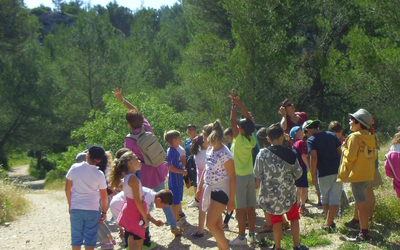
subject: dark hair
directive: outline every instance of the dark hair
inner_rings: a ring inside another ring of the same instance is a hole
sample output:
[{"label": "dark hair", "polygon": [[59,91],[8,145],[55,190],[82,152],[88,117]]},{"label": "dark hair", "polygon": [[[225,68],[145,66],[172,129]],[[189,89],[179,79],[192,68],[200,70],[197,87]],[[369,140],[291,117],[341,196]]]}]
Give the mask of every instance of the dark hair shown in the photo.
[{"label": "dark hair", "polygon": [[163,190],[158,191],[155,196],[156,198],[160,198],[162,203],[168,205],[172,205],[173,201],[173,194],[171,190],[161,189]]},{"label": "dark hair", "polygon": [[287,97],[282,103],[281,101],[281,106],[286,108],[293,105],[293,104]]},{"label": "dark hair", "polygon": [[[114,188],[118,188],[120,181],[127,172],[128,174],[128,162],[132,160],[134,155],[132,151],[129,150],[123,154],[118,158],[113,161],[109,175],[110,185]],[[120,150],[116,151],[119,152]]]},{"label": "dark hair", "polygon": [[357,120],[354,116],[350,116],[350,117],[354,122],[355,124],[359,124],[360,123],[360,125],[361,129],[366,130],[368,130],[368,128],[364,125]]},{"label": "dark hair", "polygon": [[103,172],[104,176],[105,175],[105,171],[107,167],[108,163],[108,159],[106,155],[104,155],[99,163],[96,164],[97,167],[98,165],[98,169]]},{"label": "dark hair", "polygon": [[126,120],[131,127],[133,129],[140,128],[143,124],[143,116],[140,111],[139,111],[135,109],[130,109],[132,110],[128,110],[126,114]]},{"label": "dark hair", "polygon": [[123,154],[131,150],[127,148],[122,148],[118,150],[115,155],[115,158],[119,159]]},{"label": "dark hair", "polygon": [[212,129],[212,130],[211,134],[208,136],[207,141],[208,139],[211,145],[215,144],[215,142],[220,141],[222,141],[223,137],[223,132],[222,127],[219,120],[218,118],[213,124]]},{"label": "dark hair", "polygon": [[264,148],[268,147],[271,144],[268,142],[267,135],[267,128],[263,127],[259,129],[257,133],[257,139],[261,147]]},{"label": "dark hair", "polygon": [[337,121],[331,121],[331,122],[328,127],[328,130],[335,133],[335,132],[338,133],[342,131],[343,129],[342,125]]},{"label": "dark hair", "polygon": [[230,127],[226,129],[225,128],[224,135],[227,136],[228,135],[233,136],[233,132],[231,127]]},{"label": "dark hair", "polygon": [[284,132],[279,122],[274,124],[270,125],[266,130],[267,137],[272,141],[272,140],[279,139],[282,135],[283,137]]},{"label": "dark hair", "polygon": [[319,129],[320,123],[319,122],[315,122],[311,124],[305,128],[305,130],[310,129]]},{"label": "dark hair", "polygon": [[[211,134],[213,127],[213,123],[209,123],[211,124],[204,125],[203,130],[206,134],[207,136],[207,137]],[[206,137],[205,139],[207,139]]]},{"label": "dark hair", "polygon": [[193,155],[197,155],[201,149],[202,144],[203,146],[204,140],[204,139],[202,135],[198,136],[195,136],[197,137],[193,138],[190,149],[190,153]]},{"label": "dark hair", "polygon": [[187,127],[187,129],[192,130],[192,129],[197,130],[197,129],[196,125],[192,124],[188,124]]},{"label": "dark hair", "polygon": [[164,135],[164,139],[167,143],[172,144],[172,141],[177,138],[181,136],[180,135],[179,131],[175,130],[171,130],[169,131],[165,131]]}]

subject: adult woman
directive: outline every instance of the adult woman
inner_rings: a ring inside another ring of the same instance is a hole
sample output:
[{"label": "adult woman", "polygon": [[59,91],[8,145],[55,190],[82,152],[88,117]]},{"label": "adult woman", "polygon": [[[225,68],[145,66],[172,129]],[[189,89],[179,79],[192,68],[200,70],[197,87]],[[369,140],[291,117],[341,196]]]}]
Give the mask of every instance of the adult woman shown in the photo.
[{"label": "adult woman", "polygon": [[[168,170],[164,163],[157,167],[148,166],[142,161],[142,166],[139,172],[140,174],[140,179],[143,186],[150,188],[157,192],[165,188],[165,179],[167,175]],[[119,101],[125,105],[128,109],[126,116],[127,122],[132,134],[139,134],[143,124],[146,131],[153,132],[151,127],[149,123],[146,119],[136,107],[123,98],[122,93],[122,89],[117,88],[113,90],[113,93]],[[180,236],[181,234],[180,230],[177,227],[177,225],[173,215],[171,207],[170,206],[163,209],[166,216],[168,222],[171,226],[171,232],[176,236]],[[125,147],[131,150],[139,159],[143,159],[142,153],[140,151],[135,140],[127,137],[125,140]]]},{"label": "adult woman", "polygon": [[203,190],[203,195],[201,205],[202,211],[207,212],[207,220],[206,224],[209,230],[215,238],[217,243],[218,249],[223,250],[229,249],[228,241],[225,237],[222,225],[222,218],[221,216],[226,207],[228,211],[232,211],[235,207],[236,178],[235,170],[233,161],[233,157],[228,148],[222,143],[223,133],[219,120],[216,120],[213,124],[212,132],[207,138],[209,146],[206,153],[206,167],[203,172],[196,194],[197,199],[200,199],[202,190]]},{"label": "adult woman", "polygon": [[281,123],[280,121],[281,126],[285,132],[285,133],[289,133],[291,129],[295,126],[299,126],[301,127],[303,123],[309,119],[307,114],[304,112],[295,112],[295,108],[293,104],[289,99],[285,99],[281,104],[281,106],[278,112],[278,114],[282,116]]}]

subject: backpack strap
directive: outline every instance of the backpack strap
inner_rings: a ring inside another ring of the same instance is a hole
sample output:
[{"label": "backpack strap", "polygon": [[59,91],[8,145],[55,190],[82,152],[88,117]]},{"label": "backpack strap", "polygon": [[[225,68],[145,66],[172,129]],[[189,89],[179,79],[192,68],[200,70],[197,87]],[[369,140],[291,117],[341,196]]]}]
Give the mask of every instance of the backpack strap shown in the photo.
[{"label": "backpack strap", "polygon": [[142,125],[140,132],[137,134],[130,133],[126,136],[133,139],[136,141],[137,141],[137,140],[140,136],[146,132],[145,127],[146,126]]},{"label": "backpack strap", "polygon": [[393,166],[388,156],[389,155],[388,153],[385,157],[391,168],[394,175],[396,179],[400,182],[400,180],[398,176],[397,176]]}]

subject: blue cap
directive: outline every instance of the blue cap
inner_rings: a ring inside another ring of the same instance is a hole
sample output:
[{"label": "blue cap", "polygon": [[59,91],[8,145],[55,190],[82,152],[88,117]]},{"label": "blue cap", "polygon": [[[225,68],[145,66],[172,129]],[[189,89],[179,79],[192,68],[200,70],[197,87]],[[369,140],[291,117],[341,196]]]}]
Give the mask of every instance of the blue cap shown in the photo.
[{"label": "blue cap", "polygon": [[301,130],[301,127],[299,126],[295,126],[290,130],[289,135],[291,139],[294,139],[296,137],[296,133],[300,130]]}]

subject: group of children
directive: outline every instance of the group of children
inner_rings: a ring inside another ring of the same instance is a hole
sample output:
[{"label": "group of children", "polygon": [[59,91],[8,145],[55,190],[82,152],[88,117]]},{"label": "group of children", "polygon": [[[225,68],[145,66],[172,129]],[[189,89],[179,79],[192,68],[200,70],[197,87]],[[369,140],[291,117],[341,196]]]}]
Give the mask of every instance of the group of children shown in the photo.
[{"label": "group of children", "polygon": [[[193,238],[200,238],[204,236],[204,223],[215,238],[219,249],[230,249],[230,246],[251,244],[255,242],[255,229],[256,189],[259,185],[258,204],[265,212],[266,224],[262,232],[273,231],[275,245],[272,249],[281,249],[282,230],[289,219],[295,249],[309,249],[300,243],[299,234],[299,224],[300,214],[309,213],[305,206],[308,195],[307,172],[311,172],[313,184],[320,189],[320,198],[326,218],[322,228],[330,232],[336,228],[334,218],[337,213],[343,188],[341,182],[350,182],[356,203],[356,212],[359,216],[360,233],[353,241],[369,240],[368,221],[368,214],[366,210],[366,191],[370,182],[374,179],[376,154],[377,147],[375,137],[371,134],[372,116],[363,108],[350,115],[350,129],[353,133],[343,141],[341,124],[335,122],[331,123],[328,131],[320,131],[321,122],[301,115],[294,122],[287,114],[295,110],[288,101],[279,112],[286,116],[285,125],[291,125],[289,133],[290,147],[284,146],[285,134],[282,122],[256,130],[253,118],[233,90],[230,95],[232,103],[231,116],[231,128],[223,131],[219,120],[204,126],[201,135],[197,135],[197,127],[190,123],[187,128],[189,139],[185,141],[183,150],[181,134],[175,130],[165,131],[164,138],[168,145],[166,166],[162,163],[159,167],[146,166],[134,140],[125,138],[125,148],[118,151],[109,174],[110,186],[121,191],[111,199],[110,208],[119,226],[124,229],[130,249],[154,248],[155,244],[150,241],[148,225],[150,221],[159,227],[165,223],[150,217],[149,212],[155,207],[163,208],[172,232],[177,236],[182,235],[180,229],[186,225],[186,221],[182,219],[182,205],[184,182],[184,176],[195,189],[195,198],[188,206],[199,206],[199,229],[191,234]],[[71,235],[73,249],[79,249],[83,242],[88,249],[96,244],[97,225],[92,222],[105,220],[105,212],[99,213],[99,201],[101,197],[101,211],[107,211],[108,205],[105,177],[94,167],[105,154],[100,147],[95,146],[90,148],[84,163],[74,164],[67,175],[66,192],[71,214]],[[122,97],[122,90],[115,88],[114,93],[118,100],[128,108],[126,119],[133,134],[137,134],[143,125],[147,131],[153,132],[147,121],[137,109]],[[229,215],[235,209],[239,230],[239,236],[230,242],[225,238],[222,214],[226,209]],[[186,167],[188,157],[193,157],[196,167],[196,173],[191,175]],[[242,119],[237,119],[237,108],[242,109]],[[259,152],[253,158],[253,148],[259,146]],[[82,211],[90,210],[94,215],[82,215]],[[168,190],[165,190],[165,180],[168,171]],[[90,184],[87,184],[88,174],[95,176],[90,178]],[[87,218],[91,218],[91,224],[86,223]],[[223,144],[224,135],[228,145]],[[246,224],[249,232],[246,237]]]}]

